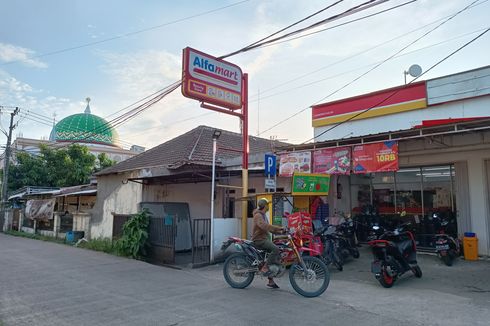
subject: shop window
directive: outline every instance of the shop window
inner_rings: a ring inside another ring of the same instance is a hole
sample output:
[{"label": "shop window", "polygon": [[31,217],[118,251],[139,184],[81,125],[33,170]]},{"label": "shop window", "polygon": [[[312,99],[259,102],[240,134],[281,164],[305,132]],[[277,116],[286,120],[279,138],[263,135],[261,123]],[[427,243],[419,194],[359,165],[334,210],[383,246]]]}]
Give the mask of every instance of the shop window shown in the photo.
[{"label": "shop window", "polygon": [[357,175],[351,175],[351,185],[352,211],[355,213],[360,213],[372,204],[371,197],[371,175],[369,174],[363,175],[359,174]]},{"label": "shop window", "polygon": [[453,166],[435,166],[422,168],[421,172],[423,189],[423,194],[422,198],[423,206],[423,218],[421,222],[421,228],[420,233],[422,245],[429,246],[433,246],[433,239],[430,235],[437,233],[444,232],[457,236],[457,229],[455,212],[454,184],[453,185],[454,175],[454,170]]},{"label": "shop window", "polygon": [[372,186],[373,192],[372,196],[373,206],[377,207],[378,212],[381,214],[396,214],[395,203],[395,176],[394,172],[385,172],[383,173],[377,173],[372,175]]}]

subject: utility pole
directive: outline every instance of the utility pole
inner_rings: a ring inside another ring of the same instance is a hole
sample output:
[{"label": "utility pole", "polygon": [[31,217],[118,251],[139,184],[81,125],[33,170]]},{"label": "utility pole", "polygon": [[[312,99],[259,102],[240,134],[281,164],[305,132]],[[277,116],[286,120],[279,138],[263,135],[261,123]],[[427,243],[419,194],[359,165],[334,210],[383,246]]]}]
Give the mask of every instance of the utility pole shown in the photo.
[{"label": "utility pole", "polygon": [[12,132],[15,127],[13,123],[15,115],[17,115],[19,111],[19,107],[16,107],[14,111],[11,114],[9,129],[9,132],[7,138],[7,142],[5,152],[5,157],[3,173],[2,196],[2,207],[5,208],[6,203],[8,199],[8,174],[10,155],[11,150],[10,145],[11,147]]}]

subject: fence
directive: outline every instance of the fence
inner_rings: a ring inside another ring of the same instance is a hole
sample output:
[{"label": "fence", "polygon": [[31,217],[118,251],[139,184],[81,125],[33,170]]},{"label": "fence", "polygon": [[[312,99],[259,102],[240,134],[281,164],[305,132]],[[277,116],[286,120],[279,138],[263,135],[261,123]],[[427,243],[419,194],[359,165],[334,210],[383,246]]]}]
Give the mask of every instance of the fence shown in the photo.
[{"label": "fence", "polygon": [[151,246],[150,253],[150,258],[158,263],[172,264],[175,263],[175,242],[177,227],[173,216],[164,217],[150,217],[149,234],[149,241]]},{"label": "fence", "polygon": [[193,267],[197,267],[209,264],[210,262],[210,248],[211,220],[208,218],[204,218],[200,219],[192,219],[192,263]]}]

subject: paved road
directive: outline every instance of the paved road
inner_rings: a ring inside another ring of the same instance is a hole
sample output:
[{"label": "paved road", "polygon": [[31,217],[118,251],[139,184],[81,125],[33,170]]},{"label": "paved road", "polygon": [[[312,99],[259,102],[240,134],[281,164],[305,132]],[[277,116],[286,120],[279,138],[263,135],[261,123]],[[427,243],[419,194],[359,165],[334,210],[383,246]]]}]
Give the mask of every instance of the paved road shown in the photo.
[{"label": "paved road", "polygon": [[297,295],[290,286],[286,277],[278,280],[281,290],[265,289],[265,281],[259,278],[246,290],[232,289],[224,283],[219,265],[196,269],[177,270],[63,245],[9,236],[0,233],[0,325],[257,325],[487,325],[490,318],[490,261],[471,262],[460,261],[451,268],[444,266],[431,256],[420,257],[424,278],[405,277],[391,289],[383,289],[369,273],[369,258],[366,251],[363,257],[346,265],[344,272],[332,272],[330,286],[322,297],[307,299]]}]

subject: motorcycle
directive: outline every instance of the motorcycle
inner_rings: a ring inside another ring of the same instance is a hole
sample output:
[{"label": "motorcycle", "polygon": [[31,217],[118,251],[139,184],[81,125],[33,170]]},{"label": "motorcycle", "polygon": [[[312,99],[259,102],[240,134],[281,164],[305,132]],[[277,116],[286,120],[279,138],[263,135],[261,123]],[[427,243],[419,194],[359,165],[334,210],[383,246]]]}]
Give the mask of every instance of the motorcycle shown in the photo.
[{"label": "motorcycle", "polygon": [[352,219],[348,218],[345,222],[343,222],[337,226],[337,234],[339,237],[339,245],[341,256],[344,262],[349,256],[351,256],[356,259],[360,257],[360,253],[356,243],[355,234],[354,223]]},{"label": "motorcycle", "polygon": [[269,271],[266,275],[259,271],[264,265],[267,259],[268,253],[255,247],[252,241],[230,236],[223,244],[221,249],[224,250],[233,244],[238,252],[231,254],[225,261],[223,268],[223,274],[226,281],[231,287],[242,289],[248,287],[252,282],[256,275],[271,277],[281,277],[286,272],[286,265],[291,264],[289,271],[289,280],[294,290],[299,294],[306,297],[316,297],[320,295],[327,289],[330,279],[328,268],[319,258],[313,257],[320,254],[320,252],[314,252],[312,257],[301,254],[313,250],[304,246],[300,232],[290,229],[286,236],[279,236],[274,239],[275,244],[279,247],[281,255],[281,265],[273,264],[269,265]]},{"label": "motorcycle", "polygon": [[[448,266],[452,266],[454,259],[460,255],[460,245],[459,240],[452,237],[451,235],[447,234],[445,230],[449,222],[446,220],[442,220],[440,224],[441,224],[441,228],[440,233],[435,235],[435,246],[436,252],[439,258]],[[434,214],[434,218],[437,218],[436,214]]]},{"label": "motorcycle", "polygon": [[371,265],[371,270],[375,275],[376,278],[383,287],[388,288],[392,287],[397,279],[402,276],[405,272],[410,271],[418,278],[422,278],[422,271],[418,265],[416,258],[416,245],[413,233],[404,230],[409,223],[404,223],[392,231],[385,232],[378,240],[373,240],[367,243],[372,247],[374,260]]},{"label": "motorcycle", "polygon": [[336,233],[328,232],[330,225],[325,225],[315,231],[313,238],[309,244],[309,248],[314,248],[317,250],[310,251],[310,255],[312,255],[319,252],[321,254],[318,257],[328,266],[332,264],[340,271],[344,270],[343,269],[343,262],[342,255],[340,247],[340,237]]}]

